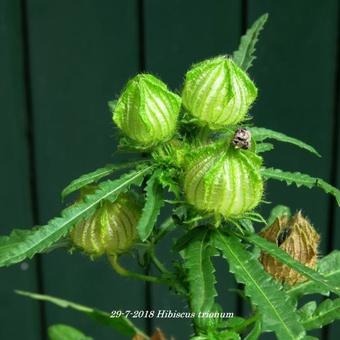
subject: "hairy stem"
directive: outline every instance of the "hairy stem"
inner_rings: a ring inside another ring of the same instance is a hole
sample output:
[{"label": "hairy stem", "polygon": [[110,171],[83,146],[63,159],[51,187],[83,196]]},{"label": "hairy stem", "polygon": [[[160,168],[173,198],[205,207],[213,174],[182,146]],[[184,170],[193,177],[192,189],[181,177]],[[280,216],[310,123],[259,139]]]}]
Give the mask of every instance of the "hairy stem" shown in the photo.
[{"label": "hairy stem", "polygon": [[232,328],[232,331],[239,333],[243,332],[247,327],[257,321],[259,317],[259,315],[256,311],[251,317],[247,319],[240,325],[236,327]]},{"label": "hairy stem", "polygon": [[203,144],[207,142],[209,136],[210,130],[208,126],[204,126],[200,128],[197,137],[198,135],[198,138]]},{"label": "hairy stem", "polygon": [[119,274],[126,277],[129,277],[144,281],[155,283],[164,284],[168,284],[167,280],[165,280],[161,278],[153,276],[141,274],[140,273],[132,272],[124,268],[119,264],[117,255],[109,255],[109,260],[114,270]]},{"label": "hairy stem", "polygon": [[159,240],[163,238],[167,233],[173,230],[176,226],[174,222],[172,217],[170,217],[164,221],[161,226],[158,232],[155,236],[152,242],[155,244],[159,242]]},{"label": "hairy stem", "polygon": [[166,269],[164,265],[160,261],[157,257],[153,248],[152,250],[151,248],[150,253],[150,257],[152,261],[155,265],[158,270],[163,274],[173,274],[168,270]]}]

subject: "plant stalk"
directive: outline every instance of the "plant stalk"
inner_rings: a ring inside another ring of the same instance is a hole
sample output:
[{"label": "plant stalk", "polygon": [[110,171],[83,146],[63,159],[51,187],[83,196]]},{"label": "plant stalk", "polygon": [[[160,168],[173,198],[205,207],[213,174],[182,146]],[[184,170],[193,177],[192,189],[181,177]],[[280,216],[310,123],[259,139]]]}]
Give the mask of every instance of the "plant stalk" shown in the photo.
[{"label": "plant stalk", "polygon": [[119,264],[117,255],[110,255],[112,256],[108,256],[110,262],[114,270],[119,274],[126,277],[129,277],[144,281],[155,283],[164,284],[168,284],[167,280],[165,280],[161,278],[153,276],[141,274],[140,273],[132,272],[124,268]]},{"label": "plant stalk", "polygon": [[236,327],[232,328],[232,331],[239,333],[241,333],[243,331],[250,325],[257,321],[259,317],[259,315],[256,311],[251,317],[247,319],[240,325]]},{"label": "plant stalk", "polygon": [[154,249],[151,249],[149,254],[152,261],[155,265],[158,270],[163,274],[173,274],[168,270],[166,269],[164,265],[160,261],[157,257],[155,253]]}]

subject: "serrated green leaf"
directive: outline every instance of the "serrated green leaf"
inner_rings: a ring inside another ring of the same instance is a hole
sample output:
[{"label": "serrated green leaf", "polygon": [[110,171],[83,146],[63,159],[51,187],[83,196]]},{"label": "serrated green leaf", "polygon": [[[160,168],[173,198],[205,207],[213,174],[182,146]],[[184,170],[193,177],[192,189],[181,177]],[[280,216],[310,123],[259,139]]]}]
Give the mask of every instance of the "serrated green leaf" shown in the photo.
[{"label": "serrated green leaf", "polygon": [[242,237],[249,242],[257,246],[266,253],[276,258],[281,262],[292,268],[296,271],[318,284],[319,286],[331,291],[339,295],[340,295],[340,284],[335,285],[326,278],[316,271],[310,268],[305,266],[291,257],[291,256],[281,249],[274,243],[268,241],[262,237],[256,234],[250,234],[252,235]]},{"label": "serrated green leaf", "polygon": [[308,306],[308,310],[304,305],[301,309],[300,315],[300,319],[302,323],[306,330],[318,329],[326,325],[331,323],[336,320],[340,320],[340,298],[333,300],[327,299],[317,306],[313,304],[312,308],[310,308],[311,304],[307,304]]},{"label": "serrated green leaf", "polygon": [[133,167],[141,161],[132,161],[134,162],[129,162],[118,164],[107,165],[92,172],[85,174],[74,180],[66,187],[64,189],[61,195],[63,201],[67,196],[76,191],[103,178],[111,174],[116,171]]},{"label": "serrated green leaf", "polygon": [[131,185],[140,185],[145,175],[152,170],[152,166],[147,166],[123,175],[119,178],[113,181],[109,180],[101,183],[93,194],[85,196],[82,203],[78,203],[67,208],[62,211],[61,217],[57,217],[49,221],[47,225],[35,228],[31,230],[19,231],[15,230],[8,236],[4,236],[0,237],[0,267],[12,265],[21,261],[32,258],[35,254],[40,253],[51,247],[56,242],[66,235],[75,224],[92,213],[99,203],[105,200],[114,201],[120,193],[127,191]]},{"label": "serrated green leaf", "polygon": [[190,287],[190,300],[191,310],[195,313],[206,312],[210,312],[214,305],[214,299],[217,294],[215,287],[216,280],[214,275],[215,271],[210,258],[211,254],[211,249],[208,242],[209,238],[209,230],[203,230],[186,246],[184,253],[184,266],[187,270],[188,274],[188,279]]},{"label": "serrated green leaf", "polygon": [[286,135],[280,132],[264,128],[256,127],[249,127],[249,129],[251,133],[253,139],[258,142],[261,142],[267,139],[274,139],[278,141],[283,142],[289,143],[295,145],[312,153],[318,156],[318,157],[322,157],[321,156],[317,151],[315,148],[300,140]]},{"label": "serrated green leaf", "polygon": [[114,329],[120,333],[127,336],[133,336],[137,334],[143,335],[147,338],[142,331],[137,328],[131,321],[124,316],[116,317],[111,317],[110,314],[94,308],[89,307],[76,303],[55,297],[47,295],[38,294],[30,292],[17,290],[16,293],[30,298],[42,301],[46,301],[54,304],[60,307],[64,308],[68,308],[82,313],[88,316],[103,325],[108,326]]},{"label": "serrated green leaf", "polygon": [[194,239],[203,232],[206,228],[206,226],[205,226],[201,228],[199,227],[197,227],[193,229],[188,231],[182,236],[178,238],[173,246],[173,250],[176,252],[180,252],[182,250]]},{"label": "serrated green leaf", "polygon": [[258,340],[262,332],[261,321],[262,320],[257,320],[254,325],[250,332],[249,332],[245,338],[245,340]]},{"label": "serrated green leaf", "polygon": [[148,181],[145,188],[146,194],[146,199],[142,214],[137,226],[138,233],[141,240],[144,241],[149,237],[152,232],[158,217],[161,207],[165,204],[162,195],[162,189],[158,179],[160,175],[161,171],[160,169],[155,171]]},{"label": "serrated green leaf", "polygon": [[207,334],[191,337],[190,340],[240,340],[241,338],[239,334],[235,332],[227,330],[223,330],[225,331],[208,331],[208,333]]},{"label": "serrated green leaf", "polygon": [[247,320],[242,317],[239,317],[235,316],[231,318],[221,322],[222,325],[223,323],[223,327],[234,328],[236,328],[242,325]]},{"label": "serrated green leaf", "polygon": [[110,112],[114,112],[116,105],[118,101],[119,100],[111,100],[113,101],[108,101],[108,104],[107,102]]},{"label": "serrated green leaf", "polygon": [[73,247],[73,243],[70,237],[65,237],[61,239],[52,244],[51,246],[43,250],[42,253],[47,254],[54,251],[55,250],[61,248],[66,248],[70,249]]},{"label": "serrated green leaf", "polygon": [[[318,261],[318,266],[317,271],[325,278],[334,284],[339,284],[340,280],[340,251],[336,250],[326,256],[322,258]],[[325,295],[329,295],[329,289],[319,285],[313,281],[307,281],[296,285],[292,287],[287,290],[288,294],[294,299],[304,295],[317,293]]]},{"label": "serrated green leaf", "polygon": [[255,51],[255,47],[258,40],[259,34],[263,28],[268,18],[268,14],[264,14],[258,18],[248,30],[244,36],[242,36],[240,44],[238,50],[233,53],[233,59],[237,65],[246,71],[252,66],[252,62],[257,58],[254,55]]},{"label": "serrated green leaf", "polygon": [[289,207],[282,205],[277,205],[271,210],[270,215],[267,221],[267,225],[270,226],[274,223],[277,218],[285,216],[289,218],[291,215],[291,211]]},{"label": "serrated green leaf", "polygon": [[167,171],[163,171],[161,172],[159,177],[159,181],[163,188],[167,189],[170,192],[174,193],[176,198],[178,199],[180,197],[180,193],[181,191],[178,183],[175,179],[175,174],[174,176],[175,171],[170,171],[174,169],[168,169]]},{"label": "serrated green leaf", "polygon": [[260,153],[266,152],[270,151],[274,149],[274,145],[270,143],[257,143],[256,146],[255,151],[257,154]]},{"label": "serrated green leaf", "polygon": [[305,319],[306,319],[316,311],[317,305],[316,301],[311,301],[303,305],[298,311],[298,315],[299,313],[300,320]]},{"label": "serrated green leaf", "polygon": [[163,221],[159,227],[157,232],[153,240],[154,245],[155,244],[159,242],[159,240],[163,238],[166,234],[170,232],[176,228],[176,225],[171,215],[170,217]]},{"label": "serrated green leaf", "polygon": [[223,255],[229,263],[230,271],[235,274],[236,280],[240,283],[245,284],[245,294],[250,297],[254,305],[256,305],[262,317],[262,325],[264,331],[274,331],[278,339],[288,340],[287,339],[297,340],[303,338],[305,333],[303,328],[298,321],[297,313],[293,306],[288,300],[286,295],[281,289],[280,285],[272,279],[268,273],[266,273],[261,265],[252,253],[248,252],[236,237],[232,236],[227,236],[217,231],[213,236],[213,242],[216,248],[220,249]]},{"label": "serrated green leaf", "polygon": [[263,223],[262,219],[257,219],[255,215],[255,217],[249,216],[249,217],[247,220],[246,218],[238,220],[237,223],[239,223],[241,227],[242,225],[243,230],[246,234],[250,234],[255,232],[252,221],[256,218],[256,219],[259,223]]},{"label": "serrated green leaf", "polygon": [[49,326],[48,329],[48,334],[49,340],[93,340],[93,338],[86,335],[77,329],[73,327],[67,325],[61,324],[54,324],[56,325]]},{"label": "serrated green leaf", "polygon": [[309,175],[298,172],[291,172],[283,171],[279,169],[271,168],[262,168],[261,171],[262,177],[266,179],[273,179],[286,182],[289,186],[290,184],[295,183],[297,187],[304,186],[309,188],[318,187],[335,197],[338,204],[340,207],[340,190],[327,183],[323,180],[319,178],[313,177]]},{"label": "serrated green leaf", "polygon": [[235,332],[227,330],[221,332],[214,337],[208,337],[208,340],[240,340],[241,338],[239,334]]}]

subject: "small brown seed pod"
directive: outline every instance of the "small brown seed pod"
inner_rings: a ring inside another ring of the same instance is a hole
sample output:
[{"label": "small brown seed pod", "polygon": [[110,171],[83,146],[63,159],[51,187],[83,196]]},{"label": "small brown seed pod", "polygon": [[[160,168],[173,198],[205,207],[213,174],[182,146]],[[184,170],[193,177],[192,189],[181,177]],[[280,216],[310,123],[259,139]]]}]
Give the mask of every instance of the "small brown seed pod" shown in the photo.
[{"label": "small brown seed pod", "polygon": [[[285,216],[279,218],[267,229],[260,233],[260,235],[269,241],[277,244],[277,246],[283,250],[299,262],[310,268],[315,269],[317,262],[317,249],[320,241],[320,237],[308,220],[302,216],[301,212],[299,212],[289,219]],[[307,278],[268,254],[262,252],[260,258],[265,270],[277,280],[290,286],[307,280]]]}]

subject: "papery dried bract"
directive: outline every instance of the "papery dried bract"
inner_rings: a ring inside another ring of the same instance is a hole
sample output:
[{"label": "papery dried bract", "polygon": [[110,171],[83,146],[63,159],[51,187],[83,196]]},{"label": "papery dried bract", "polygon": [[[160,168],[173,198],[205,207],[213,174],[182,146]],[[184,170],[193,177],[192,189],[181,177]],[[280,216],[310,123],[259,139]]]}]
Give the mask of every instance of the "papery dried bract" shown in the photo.
[{"label": "papery dried bract", "polygon": [[[277,244],[277,246],[283,250],[299,262],[310,268],[315,269],[317,264],[317,249],[320,241],[320,237],[308,220],[302,216],[301,212],[297,212],[291,219],[285,216],[278,219],[268,228],[259,234],[269,241]],[[289,285],[293,285],[307,280],[306,277],[300,274],[288,266],[282,263],[273,257],[263,252],[262,251],[260,259],[266,271],[279,281],[280,281]]]}]

